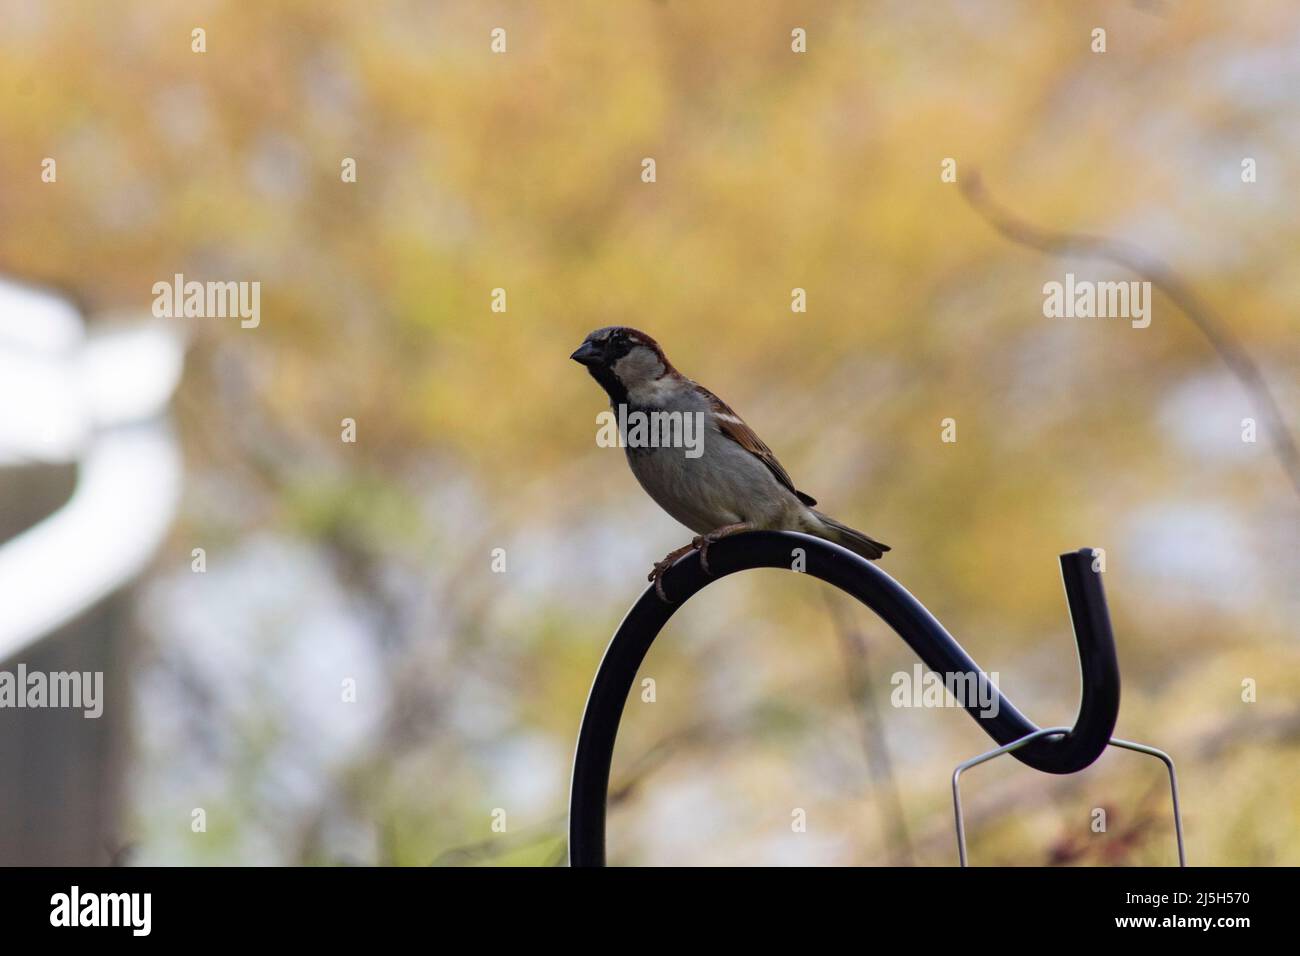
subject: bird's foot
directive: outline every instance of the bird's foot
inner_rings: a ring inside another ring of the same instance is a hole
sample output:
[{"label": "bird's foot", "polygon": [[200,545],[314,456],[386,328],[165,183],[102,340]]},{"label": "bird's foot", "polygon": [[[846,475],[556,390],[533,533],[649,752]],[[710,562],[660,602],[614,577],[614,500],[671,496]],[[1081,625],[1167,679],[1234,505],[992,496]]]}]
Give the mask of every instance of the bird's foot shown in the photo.
[{"label": "bird's foot", "polygon": [[705,573],[711,577],[712,573],[707,560],[708,548],[711,542],[710,535],[699,535],[692,540],[692,548],[698,551],[701,566]]},{"label": "bird's foot", "polygon": [[693,550],[696,546],[692,543],[672,551],[660,561],[655,563],[652,570],[646,579],[654,583],[656,593],[660,599],[666,603],[672,603],[665,593],[662,583],[662,576],[681,556]]},{"label": "bird's foot", "polygon": [[745,531],[753,530],[753,526],[748,521],[724,526],[706,534],[697,536],[688,544],[671,552],[653,566],[647,580],[654,583],[657,596],[666,603],[672,603],[663,589],[662,576],[680,557],[692,551],[699,551],[701,566],[705,573],[712,576],[707,557],[709,546],[724,537]]},{"label": "bird's foot", "polygon": [[753,530],[753,526],[748,522],[740,522],[721,527],[704,535],[697,536],[692,542],[692,547],[698,550],[702,569],[712,578],[713,575],[708,562],[708,550],[710,545],[725,537],[746,531]]}]

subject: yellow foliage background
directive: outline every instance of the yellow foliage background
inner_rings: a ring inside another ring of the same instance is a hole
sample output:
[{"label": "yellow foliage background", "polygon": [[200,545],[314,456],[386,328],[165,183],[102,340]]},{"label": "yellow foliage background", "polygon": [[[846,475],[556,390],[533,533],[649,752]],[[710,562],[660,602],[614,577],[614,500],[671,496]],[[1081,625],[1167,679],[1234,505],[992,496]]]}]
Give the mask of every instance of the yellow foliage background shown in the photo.
[{"label": "yellow foliage background", "polygon": [[[894,546],[883,566],[920,598],[1040,726],[1072,721],[1079,685],[1055,555],[1085,545],[1107,549],[1106,583],[1126,681],[1118,734],[1165,748],[1178,760],[1192,863],[1275,864],[1300,861],[1297,499],[1267,440],[1242,442],[1240,420],[1260,413],[1198,332],[1159,294],[1148,330],[1118,320],[1044,319],[1042,284],[1064,278],[1137,279],[1110,265],[1032,251],[1003,239],[938,172],[946,156],[1016,214],[1045,227],[1124,238],[1170,263],[1256,359],[1296,430],[1300,146],[1300,10],[1288,2],[1176,3],[593,3],[0,3],[0,269],[69,292],[94,316],[149,311],[152,283],[172,277],[262,282],[262,325],[191,318],[185,380],[175,406],[189,476],[183,516],[143,591],[145,632],[130,830],[148,862],[555,862],[561,859],[572,741],[603,646],[657,558],[688,536],[641,493],[618,453],[592,441],[605,396],[567,356],[590,328],[624,322],[652,333],[679,367],[736,406],[826,510]],[[656,703],[628,702],[613,776],[632,784],[609,814],[613,863],[951,863],[954,857],[948,777],[954,764],[990,746],[965,715],[888,708],[889,675],[912,668],[910,651],[866,611],[808,579],[760,571],[722,581],[675,616],[642,670],[657,683]],[[1082,776],[1058,780],[1000,761],[967,777],[972,860],[982,863],[1171,863],[1172,827],[1158,763],[1115,751]],[[872,774],[828,599],[862,629],[891,775]],[[295,697],[361,672],[366,723],[342,707],[321,724]],[[182,823],[195,805],[220,822],[200,841]],[[189,574],[190,548],[203,544],[217,573]],[[338,441],[343,417],[359,423],[356,445]],[[58,183],[39,180],[45,156],[58,159]],[[1089,831],[1094,807],[1108,809],[1107,833]],[[495,26],[507,28],[507,53],[488,49]],[[794,287],[807,289],[808,313],[790,312]],[[794,807],[808,811],[808,833],[790,832]],[[791,52],[792,28],[807,30],[808,53]],[[340,181],[342,158],[356,158],[357,183]],[[491,573],[491,549],[505,548],[508,571]],[[938,440],[946,417],[958,421],[957,443]],[[193,27],[206,29],[207,52],[190,51]],[[1240,181],[1246,156],[1257,159],[1258,182]],[[656,159],[657,182],[641,182],[642,158]],[[507,289],[507,313],[488,308],[496,287]],[[1107,29],[1107,52],[1089,49],[1096,26]]]}]

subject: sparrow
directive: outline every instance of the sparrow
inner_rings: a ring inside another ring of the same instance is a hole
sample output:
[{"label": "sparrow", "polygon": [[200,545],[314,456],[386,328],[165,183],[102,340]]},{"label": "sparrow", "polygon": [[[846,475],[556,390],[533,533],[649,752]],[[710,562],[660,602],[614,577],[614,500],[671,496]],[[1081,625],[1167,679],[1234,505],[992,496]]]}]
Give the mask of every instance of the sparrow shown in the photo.
[{"label": "sparrow", "polygon": [[644,490],[665,512],[698,535],[688,544],[667,554],[648,575],[661,599],[668,602],[661,579],[665,571],[683,555],[698,549],[705,573],[710,573],[707,556],[709,545],[725,537],[750,530],[779,530],[805,532],[836,543],[872,561],[891,548],[815,509],[816,500],[798,489],[771,450],[731,407],[706,388],[678,372],[653,337],[626,326],[612,326],[592,331],[569,358],[581,364],[607,393],[616,416],[622,406],[627,413],[679,412],[703,423],[702,440],[693,458],[680,447],[634,447],[631,441],[624,442],[629,467]]}]

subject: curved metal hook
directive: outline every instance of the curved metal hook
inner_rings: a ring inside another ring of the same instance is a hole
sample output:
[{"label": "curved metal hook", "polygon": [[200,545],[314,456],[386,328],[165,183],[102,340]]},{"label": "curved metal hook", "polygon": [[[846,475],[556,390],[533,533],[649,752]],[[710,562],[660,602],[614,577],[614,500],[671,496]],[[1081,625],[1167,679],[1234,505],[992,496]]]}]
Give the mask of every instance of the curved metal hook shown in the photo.
[{"label": "curved metal hook", "polygon": [[[1009,744],[1041,730],[1012,704],[924,606],[878,566],[833,543],[801,533],[764,531],[727,536],[710,546],[708,559],[713,575],[705,574],[695,551],[679,559],[663,576],[664,589],[677,603],[665,604],[650,586],[630,610],[606,650],[590,692],[577,743],[570,799],[569,855],[572,866],[604,866],[606,801],[613,751],[621,715],[643,659],[663,626],[681,604],[713,581],[738,571],[764,567],[792,569],[795,549],[803,550],[805,572],[856,597],[899,634],[933,672],[976,676],[978,692],[962,703],[966,710],[997,744]],[[1082,686],[1081,706],[1073,727],[1061,737],[1036,739],[1012,752],[1016,759],[1045,773],[1070,774],[1091,765],[1106,748],[1118,715],[1120,684],[1115,644],[1099,573],[1092,571],[1093,548],[1060,555],[1061,570],[1079,652]],[[997,697],[997,712],[986,712],[979,701]]]}]

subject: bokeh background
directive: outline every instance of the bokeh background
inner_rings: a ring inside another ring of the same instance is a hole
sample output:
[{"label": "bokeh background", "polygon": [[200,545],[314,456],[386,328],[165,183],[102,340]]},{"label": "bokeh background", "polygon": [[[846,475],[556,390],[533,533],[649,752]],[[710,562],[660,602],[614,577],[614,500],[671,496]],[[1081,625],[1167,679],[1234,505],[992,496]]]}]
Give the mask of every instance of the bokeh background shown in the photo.
[{"label": "bokeh background", "polygon": [[[655,561],[689,536],[642,494],[617,450],[595,447],[603,394],[567,356],[590,328],[624,322],[654,334],[680,368],[729,400],[828,511],[894,546],[885,563],[1041,726],[1072,721],[1079,680],[1055,555],[1084,545],[1106,548],[1108,592],[1125,680],[1118,734],[1168,749],[1179,764],[1190,861],[1207,865],[1300,863],[1299,498],[1266,431],[1243,443],[1241,421],[1262,412],[1205,337],[1161,294],[1147,330],[1122,320],[1044,319],[1042,285],[1052,280],[1142,278],[1111,263],[1032,250],[999,234],[962,191],[976,173],[998,203],[1040,227],[1123,238],[1168,263],[1258,364],[1292,431],[1298,427],[1300,9],[1290,3],[683,3],[0,2],[0,13],[0,273],[62,292],[98,327],[149,315],[152,283],[172,277],[261,282],[261,326],[224,319],[163,319],[188,345],[170,414],[185,466],[179,514],[145,572],[115,602],[110,631],[125,636],[105,717],[122,722],[120,739],[95,785],[25,797],[71,814],[108,792],[97,833],[65,853],[31,816],[21,858],[154,863],[562,863],[568,771],[586,692],[606,642]],[[676,615],[644,664],[656,701],[629,700],[614,765],[609,861],[619,864],[950,864],[955,860],[949,773],[990,743],[960,712],[891,708],[889,678],[915,659],[871,613],[816,581],[770,570],[725,579]],[[966,781],[972,861],[991,864],[1166,864],[1175,860],[1166,784],[1157,761],[1115,751],[1078,778],[1047,778],[1008,760],[974,770]],[[23,730],[22,759],[90,759],[42,737],[39,723]],[[0,504],[12,516],[33,512],[33,484],[16,482]],[[57,158],[58,182],[41,182],[42,158]],[[492,28],[506,28],[507,53],[490,51]],[[940,181],[944,158],[957,159],[958,183]],[[793,288],[807,289],[807,313],[791,312]],[[942,419],[957,420],[958,441],[940,441]],[[1093,28],[1107,29],[1106,53],[1091,52]],[[192,28],[206,29],[206,53],[191,52]],[[340,181],[343,158],[356,159],[357,182]],[[1089,829],[1096,807],[1108,811],[1107,833]],[[795,27],[807,30],[807,53],[790,50]],[[657,182],[642,182],[642,158],[656,159]],[[342,419],[357,422],[357,442],[340,441]],[[492,289],[506,289],[507,312],[491,311]]]}]

